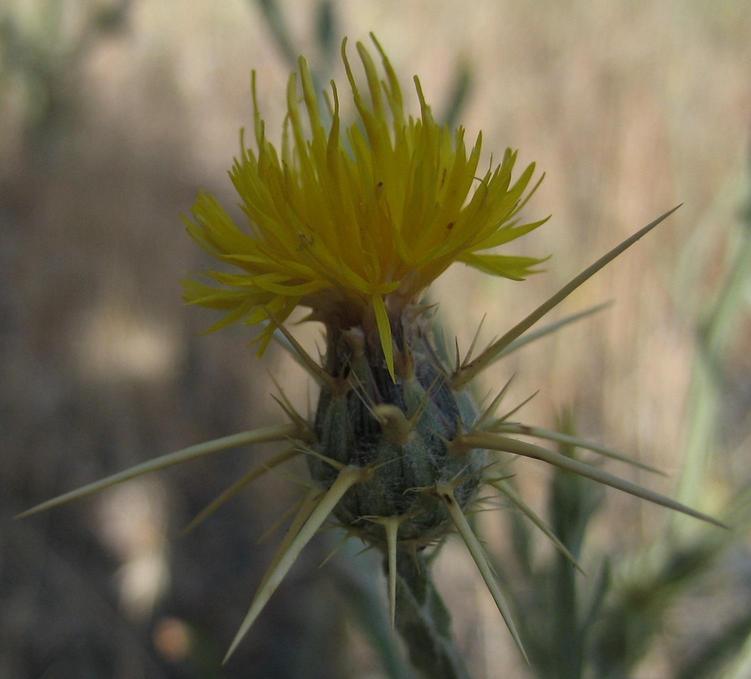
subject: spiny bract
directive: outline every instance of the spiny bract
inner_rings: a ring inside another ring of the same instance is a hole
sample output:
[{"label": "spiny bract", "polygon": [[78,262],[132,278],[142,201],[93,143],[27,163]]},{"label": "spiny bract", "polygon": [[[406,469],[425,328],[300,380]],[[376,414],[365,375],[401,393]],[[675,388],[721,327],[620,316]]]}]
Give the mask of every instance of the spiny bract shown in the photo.
[{"label": "spiny bract", "polygon": [[[229,657],[309,541],[332,514],[348,532],[385,551],[388,565],[391,620],[395,615],[397,556],[437,544],[451,531],[459,532],[517,643],[521,643],[481,545],[464,516],[482,484],[492,487],[532,520],[567,558],[574,558],[517,494],[499,465],[517,456],[531,457],[707,521],[715,520],[594,466],[513,437],[518,435],[568,443],[642,467],[612,449],[555,432],[510,421],[518,407],[501,416],[494,414],[509,387],[507,383],[484,411],[478,414],[464,388],[494,360],[602,307],[587,310],[525,335],[530,328],[577,287],[667,217],[668,211],[607,253],[472,359],[477,337],[464,358],[449,366],[431,331],[432,308],[419,303],[418,295],[453,262],[461,262],[495,275],[522,280],[542,260],[487,252],[535,229],[546,220],[521,222],[517,216],[534,189],[527,191],[535,166],[530,165],[512,182],[516,153],[507,150],[500,164],[477,176],[481,145],[480,136],[467,153],[462,127],[453,132],[435,121],[416,77],[420,118],[407,117],[397,76],[375,37],[385,77],[382,81],[365,45],[356,44],[367,82],[368,100],[360,93],[343,43],[342,56],[359,121],[342,129],[338,91],[333,81],[327,116],[320,109],[307,63],[300,57],[299,70],[308,131],[300,113],[297,75],[290,76],[281,153],[267,140],[257,101],[254,75],[252,83],[256,151],[246,148],[241,133],[241,151],[230,173],[248,221],[240,228],[212,196],[200,195],[186,224],[193,239],[223,263],[235,266],[240,273],[210,272],[214,285],[194,280],[185,282],[186,301],[227,312],[216,328],[238,320],[262,325],[261,348],[276,336],[321,386],[313,422],[297,413],[283,393],[277,399],[291,422],[219,438],[160,457],[40,504],[24,514],[29,515],[146,473],[233,447],[269,441],[289,442],[287,447],[241,478],[194,520],[193,527],[264,472],[299,455],[306,455],[314,483],[297,504],[290,525],[229,651]],[[321,365],[308,356],[283,323],[298,305],[310,309],[309,319],[325,324],[326,352]]]}]

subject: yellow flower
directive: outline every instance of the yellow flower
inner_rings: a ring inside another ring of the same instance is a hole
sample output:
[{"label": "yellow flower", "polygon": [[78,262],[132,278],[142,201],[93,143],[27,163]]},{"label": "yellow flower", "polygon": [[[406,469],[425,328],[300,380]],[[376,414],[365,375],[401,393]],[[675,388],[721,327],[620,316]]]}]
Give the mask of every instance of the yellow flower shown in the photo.
[{"label": "yellow flower", "polygon": [[[435,121],[416,76],[414,82],[420,105],[420,117],[406,116],[398,78],[378,41],[370,35],[381,57],[385,80],[381,80],[370,53],[361,42],[356,45],[366,75],[369,98],[359,90],[343,43],[341,53],[359,120],[343,129],[337,86],[332,80],[327,116],[320,111],[307,61],[300,56],[298,70],[307,122],[301,113],[298,74],[291,74],[287,89],[287,113],[280,153],[266,137],[256,95],[255,72],[252,83],[256,151],[246,147],[241,130],[241,152],[230,173],[247,220],[246,228],[240,228],[212,195],[200,194],[186,223],[190,235],[213,256],[240,269],[240,273],[209,272],[210,278],[221,287],[191,280],[185,282],[185,301],[228,312],[212,330],[241,319],[252,325],[268,320],[281,324],[298,305],[312,309],[310,318],[345,327],[375,324],[389,371],[394,378],[392,327],[406,305],[454,262],[462,262],[487,273],[517,280],[525,278],[542,259],[486,253],[525,234],[547,221],[520,223],[516,216],[534,191],[525,193],[535,170],[531,163],[514,182],[512,176],[517,154],[507,148],[501,163],[478,174],[482,142],[481,133],[469,150],[462,126],[453,131]],[[262,334],[261,351],[274,331],[271,323]]]},{"label": "yellow flower", "polygon": [[[506,466],[517,457],[530,458],[711,523],[722,525],[708,516],[577,458],[574,446],[651,471],[657,471],[608,447],[575,436],[509,420],[521,405],[499,414],[510,380],[479,413],[465,390],[474,378],[503,355],[603,308],[602,304],[529,332],[531,328],[584,282],[675,211],[667,211],[594,262],[475,356],[476,334],[462,360],[458,345],[453,368],[442,360],[423,306],[413,304],[420,293],[451,264],[459,261],[493,275],[522,280],[542,259],[488,253],[546,222],[522,222],[516,217],[537,186],[527,191],[535,168],[531,164],[512,182],[516,153],[507,149],[500,165],[478,173],[482,137],[467,150],[462,127],[453,132],[433,119],[417,77],[414,81],[420,105],[420,118],[406,117],[398,79],[375,37],[386,79],[381,80],[367,48],[357,44],[370,96],[362,97],[342,44],[342,56],[359,121],[342,130],[338,92],[333,81],[328,115],[320,113],[307,62],[298,61],[306,121],[302,118],[296,74],[290,77],[281,154],[266,138],[252,78],[256,150],[247,149],[241,132],[241,152],[230,173],[249,223],[241,229],[211,195],[200,195],[186,224],[193,238],[220,261],[237,267],[238,273],[210,272],[214,284],[186,281],[187,301],[227,312],[216,328],[241,319],[252,324],[266,322],[260,348],[298,305],[312,309],[309,317],[326,324],[326,354],[319,366],[282,326],[290,350],[321,386],[314,415],[302,416],[281,390],[277,400],[290,422],[227,435],[155,458],[44,502],[21,514],[26,517],[142,475],[239,446],[275,442],[285,446],[238,479],[190,523],[191,530],[258,477],[298,456],[305,456],[312,483],[294,507],[286,532],[224,660],[232,654],[311,539],[331,520],[385,556],[391,624],[401,632],[415,666],[428,676],[436,666],[454,674],[464,674],[450,645],[449,618],[432,584],[424,550],[437,549],[450,532],[458,532],[525,659],[521,637],[483,547],[466,516],[488,498],[480,492],[490,487],[531,521],[577,569],[576,558],[516,492]],[[561,444],[563,452],[522,440],[518,436]]]}]

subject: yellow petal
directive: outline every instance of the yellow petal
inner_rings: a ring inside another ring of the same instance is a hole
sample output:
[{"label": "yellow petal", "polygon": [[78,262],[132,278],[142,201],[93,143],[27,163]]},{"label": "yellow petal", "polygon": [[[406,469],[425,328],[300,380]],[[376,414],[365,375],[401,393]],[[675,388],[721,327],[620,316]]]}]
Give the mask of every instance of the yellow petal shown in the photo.
[{"label": "yellow petal", "polygon": [[393,381],[396,382],[394,365],[393,344],[391,328],[389,317],[383,298],[379,295],[375,295],[371,298],[381,344],[389,373]]}]

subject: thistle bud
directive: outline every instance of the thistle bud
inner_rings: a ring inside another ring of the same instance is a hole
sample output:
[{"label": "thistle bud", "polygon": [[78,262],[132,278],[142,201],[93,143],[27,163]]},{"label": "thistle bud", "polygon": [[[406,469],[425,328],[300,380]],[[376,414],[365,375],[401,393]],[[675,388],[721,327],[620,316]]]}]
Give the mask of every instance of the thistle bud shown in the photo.
[{"label": "thistle bud", "polygon": [[[484,454],[478,451],[456,456],[449,443],[466,428],[446,372],[433,346],[428,324],[418,313],[404,313],[393,334],[399,371],[393,380],[385,363],[378,336],[359,326],[346,329],[329,326],[325,364],[328,373],[334,377],[333,386],[322,387],[315,419],[316,450],[322,455],[344,464],[371,468],[372,474],[348,493],[333,512],[342,524],[369,543],[382,545],[385,539],[377,518],[400,517],[399,540],[423,547],[443,537],[452,524],[443,504],[433,491],[438,484],[453,484],[457,501],[463,508],[472,500],[479,485]],[[335,481],[337,471],[319,457],[307,456],[313,479],[327,487]]]}]

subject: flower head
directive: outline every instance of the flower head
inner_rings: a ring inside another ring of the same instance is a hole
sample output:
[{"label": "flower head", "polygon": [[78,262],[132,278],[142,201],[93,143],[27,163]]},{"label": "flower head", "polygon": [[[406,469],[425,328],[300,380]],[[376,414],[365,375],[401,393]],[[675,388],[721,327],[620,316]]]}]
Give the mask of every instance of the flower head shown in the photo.
[{"label": "flower head", "polygon": [[[462,126],[453,131],[435,120],[416,76],[414,82],[420,106],[420,117],[407,116],[398,78],[379,42],[372,36],[386,79],[381,80],[369,50],[359,41],[356,47],[366,75],[368,97],[358,86],[343,42],[342,56],[358,120],[349,126],[342,125],[338,89],[332,80],[327,114],[321,111],[307,62],[299,58],[299,74],[291,74],[287,89],[287,113],[280,152],[267,138],[257,99],[255,72],[252,81],[256,151],[247,147],[242,132],[240,154],[230,173],[248,223],[241,229],[212,195],[200,194],[186,223],[191,236],[214,257],[238,268],[236,273],[213,271],[208,274],[219,287],[190,279],[185,284],[186,301],[228,312],[214,329],[239,320],[253,325],[268,320],[283,322],[298,305],[312,309],[310,318],[345,327],[360,325],[376,329],[389,372],[394,376],[393,324],[407,305],[454,262],[461,262],[491,274],[521,281],[540,259],[487,253],[539,227],[545,220],[521,224],[516,216],[534,190],[527,191],[535,169],[532,163],[513,181],[516,152],[507,149],[500,164],[478,173],[482,141],[481,134],[469,148]],[[270,324],[262,335],[262,350],[274,329]]]},{"label": "flower head", "polygon": [[[516,348],[601,309],[602,305],[524,334],[586,280],[669,216],[670,210],[606,253],[473,358],[476,337],[452,368],[441,355],[426,307],[414,304],[418,294],[455,261],[463,262],[488,273],[521,280],[542,260],[489,253],[546,221],[523,223],[516,216],[535,189],[527,190],[535,169],[531,164],[512,182],[516,153],[507,150],[500,165],[478,174],[481,137],[467,150],[462,127],[453,132],[435,122],[415,77],[420,117],[406,117],[398,79],[375,37],[385,76],[381,81],[369,51],[358,42],[357,49],[365,72],[369,97],[360,93],[343,44],[342,56],[359,121],[342,130],[338,92],[332,81],[328,116],[321,113],[306,60],[298,61],[306,122],[299,106],[298,75],[291,76],[287,91],[288,110],[280,153],[266,138],[253,81],[256,151],[247,148],[241,133],[241,152],[230,173],[249,223],[241,229],[211,195],[200,195],[186,224],[192,237],[221,261],[238,267],[238,273],[210,272],[215,285],[187,281],[186,300],[228,312],[216,327],[241,319],[253,324],[269,321],[262,334],[262,348],[278,325],[290,350],[320,386],[314,414],[301,415],[281,390],[276,400],[290,421],[218,438],[150,460],[37,505],[23,516],[47,509],[141,475],[241,445],[276,442],[285,447],[237,480],[190,522],[194,528],[255,479],[298,456],[305,456],[312,482],[296,504],[288,528],[227,653],[229,658],[306,546],[330,520],[385,555],[391,624],[400,630],[416,666],[432,677],[434,666],[454,675],[464,674],[448,644],[449,619],[430,580],[424,551],[436,549],[451,532],[459,533],[523,656],[522,640],[486,553],[466,516],[487,499],[479,491],[490,488],[526,515],[577,568],[576,558],[515,491],[506,468],[516,458],[525,456],[715,524],[717,520],[574,457],[573,446],[656,471],[607,447],[574,436],[509,420],[526,402],[498,414],[510,382],[480,411],[464,388],[497,359]],[[326,323],[326,350],[319,366],[281,325],[297,305],[312,309],[309,317]],[[519,436],[564,444],[566,454],[515,438]]]}]

